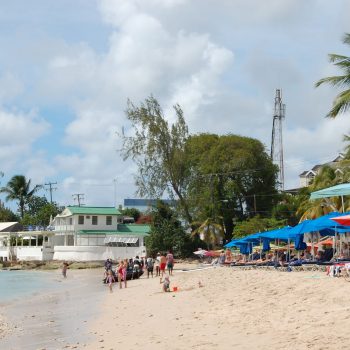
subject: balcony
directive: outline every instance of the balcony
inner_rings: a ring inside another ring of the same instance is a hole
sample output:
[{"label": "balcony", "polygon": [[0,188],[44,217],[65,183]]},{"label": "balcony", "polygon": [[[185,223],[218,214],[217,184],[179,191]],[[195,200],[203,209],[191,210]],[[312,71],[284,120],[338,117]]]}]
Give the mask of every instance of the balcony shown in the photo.
[{"label": "balcony", "polygon": [[62,233],[74,232],[74,225],[54,225],[56,226],[52,226],[54,232],[64,232]]}]

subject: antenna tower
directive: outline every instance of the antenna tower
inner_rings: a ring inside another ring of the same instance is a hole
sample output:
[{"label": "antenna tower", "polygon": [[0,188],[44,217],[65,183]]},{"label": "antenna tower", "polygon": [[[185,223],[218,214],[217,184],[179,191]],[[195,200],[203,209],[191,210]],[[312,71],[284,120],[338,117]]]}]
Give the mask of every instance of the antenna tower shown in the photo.
[{"label": "antenna tower", "polygon": [[284,170],[283,149],[282,126],[282,122],[285,117],[285,112],[286,106],[282,102],[282,94],[281,89],[276,89],[276,90],[273,119],[272,135],[271,146],[271,158],[273,162],[279,167],[278,180],[280,190],[284,191]]}]

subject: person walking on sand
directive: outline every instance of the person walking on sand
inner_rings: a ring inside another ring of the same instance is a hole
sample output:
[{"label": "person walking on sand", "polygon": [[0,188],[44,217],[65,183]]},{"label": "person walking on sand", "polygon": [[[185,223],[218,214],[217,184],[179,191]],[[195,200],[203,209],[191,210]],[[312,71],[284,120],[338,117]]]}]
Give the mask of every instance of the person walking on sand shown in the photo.
[{"label": "person walking on sand", "polygon": [[62,269],[62,274],[65,279],[67,276],[68,263],[67,262],[63,262]]},{"label": "person walking on sand", "polygon": [[122,289],[122,285],[123,275],[124,263],[122,259],[119,263],[117,272],[118,274],[118,276],[119,288]]},{"label": "person walking on sand", "polygon": [[111,294],[113,292],[112,287],[112,283],[116,281],[115,280],[113,274],[111,270],[108,270],[107,279],[107,281],[109,288]]},{"label": "person walking on sand", "polygon": [[147,274],[147,278],[149,278],[150,273],[153,279],[153,275],[154,265],[153,259],[152,257],[148,257],[146,261]]},{"label": "person walking on sand", "polygon": [[161,279],[164,276],[167,260],[164,254],[163,253],[160,257],[160,269]]},{"label": "person walking on sand", "polygon": [[174,262],[174,258],[172,253],[169,249],[167,256],[166,257],[167,267],[169,275],[172,275],[173,271]]},{"label": "person walking on sand", "polygon": [[156,260],[155,258],[155,263],[156,277],[160,276],[160,255],[161,257],[160,253],[157,253]]}]

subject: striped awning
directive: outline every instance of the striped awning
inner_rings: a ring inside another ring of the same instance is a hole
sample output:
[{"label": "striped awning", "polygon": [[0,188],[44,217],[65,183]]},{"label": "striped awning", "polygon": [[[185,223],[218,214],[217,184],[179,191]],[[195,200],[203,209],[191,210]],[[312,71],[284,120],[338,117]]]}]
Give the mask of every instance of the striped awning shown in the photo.
[{"label": "striped awning", "polygon": [[104,242],[105,244],[112,243],[120,243],[129,244],[133,244],[137,243],[137,242],[139,238],[133,237],[121,237],[112,236],[104,238]]}]

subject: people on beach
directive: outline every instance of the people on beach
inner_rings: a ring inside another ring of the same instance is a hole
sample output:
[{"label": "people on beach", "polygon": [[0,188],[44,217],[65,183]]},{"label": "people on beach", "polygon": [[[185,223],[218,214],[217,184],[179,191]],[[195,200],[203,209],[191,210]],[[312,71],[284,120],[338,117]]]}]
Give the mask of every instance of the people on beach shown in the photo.
[{"label": "people on beach", "polygon": [[174,258],[172,252],[169,250],[167,255],[166,258],[167,267],[169,275],[172,275],[173,271],[174,262]]},{"label": "people on beach", "polygon": [[111,294],[113,292],[112,287],[113,282],[115,282],[114,276],[113,275],[112,270],[108,270],[107,279],[107,281],[109,288]]},{"label": "people on beach", "polygon": [[163,253],[160,257],[160,270],[161,278],[163,278],[165,271],[167,260],[165,255]]},{"label": "people on beach", "polygon": [[161,255],[158,251],[155,261],[155,263],[156,277],[160,276],[160,257]]},{"label": "people on beach", "polygon": [[63,262],[62,269],[62,274],[65,279],[67,276],[68,263],[67,262]]},{"label": "people on beach", "polygon": [[127,277],[128,263],[128,259],[125,259],[124,262],[122,272],[124,284],[124,287],[127,288]]},{"label": "people on beach", "polygon": [[122,259],[119,263],[117,272],[118,274],[118,276],[119,288],[122,289],[122,285],[123,275],[124,263]]},{"label": "people on beach", "polygon": [[161,283],[163,284],[162,289],[165,292],[170,292],[170,281],[169,276],[165,276],[163,281],[161,277],[160,282]]},{"label": "people on beach", "polygon": [[223,249],[220,254],[219,259],[218,261],[220,265],[224,265],[225,263],[225,253]]},{"label": "people on beach", "polygon": [[150,273],[153,279],[153,275],[154,265],[153,259],[152,257],[148,257],[146,261],[147,274],[147,278],[149,278]]}]

